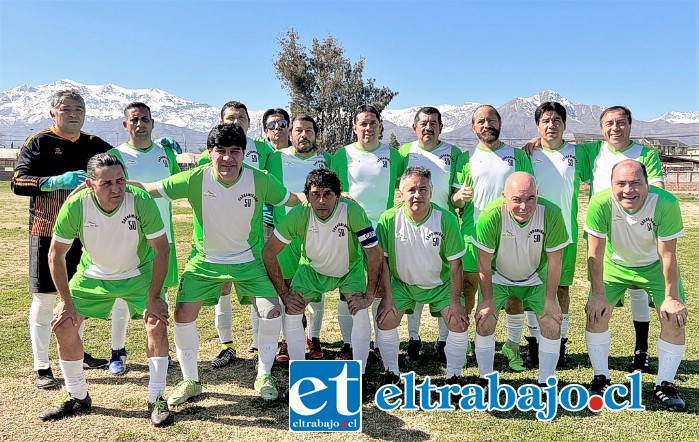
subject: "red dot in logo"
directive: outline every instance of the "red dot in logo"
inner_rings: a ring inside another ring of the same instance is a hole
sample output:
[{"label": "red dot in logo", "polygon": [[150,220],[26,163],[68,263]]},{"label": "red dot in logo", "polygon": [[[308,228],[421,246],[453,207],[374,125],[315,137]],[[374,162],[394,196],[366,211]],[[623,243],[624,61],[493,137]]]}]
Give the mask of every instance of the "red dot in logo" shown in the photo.
[{"label": "red dot in logo", "polygon": [[342,422],[342,427],[347,427],[347,423],[346,422]]},{"label": "red dot in logo", "polygon": [[601,396],[597,395],[594,395],[590,397],[588,405],[589,409],[594,412],[598,412],[602,409],[603,405],[603,400]]}]

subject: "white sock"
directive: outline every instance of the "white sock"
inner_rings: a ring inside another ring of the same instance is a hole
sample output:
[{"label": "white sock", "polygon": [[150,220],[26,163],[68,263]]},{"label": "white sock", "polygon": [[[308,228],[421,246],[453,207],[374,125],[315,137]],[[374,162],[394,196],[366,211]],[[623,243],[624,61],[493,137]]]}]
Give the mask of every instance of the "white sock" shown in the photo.
[{"label": "white sock", "polygon": [[407,315],[408,331],[409,335],[409,339],[419,340],[420,338],[419,332],[420,332],[421,321],[424,305],[420,303],[416,303],[412,314]]},{"label": "white sock", "polygon": [[[536,338],[539,343],[540,333],[537,315],[535,312],[530,311],[526,311],[525,314],[530,336]],[[519,341],[514,341],[517,342]]]},{"label": "white sock", "polygon": [[353,353],[353,359],[362,361],[362,374],[365,374],[369,350],[369,343],[371,335],[371,327],[368,309],[364,309],[351,316],[353,324],[351,338]]},{"label": "white sock", "polygon": [[112,344],[112,350],[119,350],[125,348],[127,327],[130,316],[128,305],[123,299],[117,298],[113,304],[111,320],[112,336],[111,334]]},{"label": "white sock", "polygon": [[259,318],[257,314],[252,306],[250,308],[250,316],[252,327],[252,347],[258,348],[258,338],[259,322]]},{"label": "white sock", "polygon": [[305,360],[305,337],[302,320],[302,314],[291,315],[286,314],[283,326],[290,360]]},{"label": "white sock", "polygon": [[447,326],[443,317],[439,317],[438,320],[438,340],[441,341],[447,341],[448,336],[450,332]]},{"label": "white sock", "polygon": [[477,362],[480,377],[482,377],[493,372],[495,349],[495,335],[482,336],[476,333],[475,338],[475,348],[474,350]]},{"label": "white sock", "polygon": [[220,297],[218,302],[215,307],[215,326],[221,343],[227,343],[232,342],[232,304],[230,295]]},{"label": "white sock", "polygon": [[29,328],[34,364],[33,371],[50,368],[49,355],[49,346],[51,338],[51,329],[50,322],[53,316],[53,310],[57,294],[32,293],[32,301],[29,312]]},{"label": "white sock", "polygon": [[258,334],[259,353],[258,376],[265,374],[271,374],[271,370],[273,365],[277,348],[277,341],[281,330],[282,324],[281,316],[271,319],[260,318]]},{"label": "white sock", "polygon": [[520,343],[525,319],[525,314],[513,314],[515,315],[506,314],[506,326],[508,334],[508,340],[518,344]]},{"label": "white sock", "polygon": [[648,301],[648,295],[646,291],[642,289],[628,289],[630,300],[630,308],[633,320],[640,322],[650,322],[650,307]]},{"label": "white sock", "polygon": [[308,334],[309,338],[320,338],[320,333],[324,316],[325,294],[323,294],[321,301],[317,302],[313,302],[309,303],[310,308],[314,311],[310,314],[308,326]]},{"label": "white sock", "polygon": [[658,364],[658,374],[656,380],[656,385],[660,385],[663,380],[674,384],[675,376],[685,351],[686,345],[671,344],[659,338],[657,344]]},{"label": "white sock", "polygon": [[547,378],[554,375],[554,372],[558,362],[560,350],[560,344],[561,340],[560,338],[555,340],[548,339],[543,336],[539,336],[539,370],[538,383],[545,383]]},{"label": "white sock", "polygon": [[83,358],[79,360],[73,361],[67,361],[59,359],[59,365],[64,378],[66,391],[70,394],[71,397],[82,400],[86,398],[87,394],[87,383],[84,375],[83,366]]},{"label": "white sock", "polygon": [[390,330],[385,330],[377,329],[377,341],[380,347],[385,370],[392,372],[397,375],[399,374],[399,367],[398,363],[399,357],[399,348],[400,342],[398,330],[399,329],[395,328]]},{"label": "white sock", "polygon": [[446,377],[448,379],[452,377],[453,375],[460,376],[466,357],[468,346],[468,332],[457,332],[449,331],[446,341],[445,353],[447,362]]},{"label": "white sock", "polygon": [[594,376],[604,374],[609,380],[610,376],[608,365],[609,350],[611,345],[611,335],[609,330],[601,333],[585,332],[586,340],[586,345],[591,364],[593,368]]},{"label": "white sock", "polygon": [[570,314],[568,313],[563,313],[563,319],[561,325],[561,338],[567,338],[567,334],[569,329],[570,321]]},{"label": "white sock", "polygon": [[88,318],[84,318],[80,325],[78,330],[78,334],[80,339],[83,340],[83,337],[87,319]]},{"label": "white sock", "polygon": [[198,361],[199,339],[198,331],[196,325],[196,321],[185,323],[174,322],[174,341],[176,348],[176,352],[183,376],[184,380],[190,380],[199,381],[197,361]]},{"label": "white sock", "polygon": [[160,396],[164,397],[165,387],[166,389],[166,383],[168,364],[168,356],[159,356],[157,357],[152,357],[148,358],[149,373],[148,396],[149,403],[154,403]]},{"label": "white sock", "polygon": [[340,300],[338,302],[338,321],[342,337],[343,343],[351,345],[352,323],[352,319],[349,312],[348,306],[346,301]]},{"label": "white sock", "polygon": [[376,321],[376,317],[378,310],[379,305],[381,301],[381,298],[375,298],[371,306],[371,322],[373,326],[374,332],[374,349],[380,349],[380,344],[378,338],[378,331],[379,329]]}]

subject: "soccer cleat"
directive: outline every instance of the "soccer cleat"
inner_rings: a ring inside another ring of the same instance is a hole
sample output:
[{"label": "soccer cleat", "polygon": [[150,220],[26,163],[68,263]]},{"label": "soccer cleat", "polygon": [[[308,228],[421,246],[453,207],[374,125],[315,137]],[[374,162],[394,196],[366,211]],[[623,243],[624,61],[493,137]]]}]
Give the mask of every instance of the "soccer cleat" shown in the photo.
[{"label": "soccer cleat", "polygon": [[502,347],[502,352],[504,356],[508,359],[508,364],[510,368],[514,371],[520,372],[526,369],[523,364],[523,360],[519,352],[519,344],[512,344],[513,349],[508,345],[512,342],[508,340]]},{"label": "soccer cleat", "polygon": [[560,347],[559,358],[556,369],[567,368],[569,364],[568,361],[566,353],[566,345],[568,341],[568,338],[563,338],[562,337]]},{"label": "soccer cleat", "polygon": [[168,355],[168,369],[172,368],[174,366],[174,362],[170,355]]},{"label": "soccer cleat", "polygon": [[198,395],[202,392],[202,386],[201,382],[192,380],[185,379],[178,383],[172,393],[167,400],[167,404],[171,407],[179,405]]},{"label": "soccer cleat", "polygon": [[123,347],[122,349],[118,350],[112,350],[112,354],[108,369],[109,373],[115,375],[121,375],[125,374],[126,370],[126,365],[127,353]]},{"label": "soccer cleat", "polygon": [[534,337],[528,336],[524,338],[528,341],[528,350],[525,359],[526,364],[530,367],[535,368],[539,367],[539,354],[538,356],[539,349],[538,340]]},{"label": "soccer cleat", "polygon": [[666,381],[662,381],[661,385],[656,385],[654,391],[656,398],[667,408],[672,411],[682,411],[686,410],[686,405],[685,401],[681,399],[673,383]]},{"label": "soccer cleat", "polygon": [[236,351],[232,347],[228,347],[224,345],[224,346],[217,357],[213,358],[210,364],[213,368],[221,368],[226,366],[234,362],[236,358]]},{"label": "soccer cleat", "polygon": [[253,344],[255,343],[251,343],[248,347],[248,353],[250,353],[252,354],[258,351],[258,348]]},{"label": "soccer cleat", "polygon": [[437,353],[436,360],[442,364],[446,364],[447,360],[446,359],[445,349],[446,345],[446,341],[440,341],[438,340],[435,345],[436,355]]},{"label": "soccer cleat", "polygon": [[40,369],[35,372],[34,384],[37,388],[44,389],[49,389],[56,388],[60,385],[53,375],[50,367],[46,369]]},{"label": "soccer cleat", "polygon": [[384,368],[384,364],[380,349],[376,347],[372,349],[372,352],[376,363],[380,368]]},{"label": "soccer cleat", "polygon": [[276,400],[279,395],[277,388],[277,384],[276,380],[272,375],[268,374],[259,375],[255,381],[254,386],[255,390],[260,393],[260,396],[265,400],[269,401]]},{"label": "soccer cleat", "polygon": [[605,375],[602,374],[594,376],[589,388],[590,395],[596,395],[603,396],[604,393],[611,384],[610,380]]},{"label": "soccer cleat", "polygon": [[106,367],[109,363],[108,359],[96,358],[92,357],[92,355],[84,351],[83,366],[84,369],[95,369],[102,368]]},{"label": "soccer cleat", "polygon": [[252,360],[254,367],[255,372],[257,372],[259,367],[259,352],[255,350]]},{"label": "soccer cleat", "polygon": [[400,385],[401,381],[401,379],[398,375],[391,371],[386,370],[383,375],[382,380],[382,385],[387,385],[391,384],[396,385]]},{"label": "soccer cleat", "polygon": [[420,359],[420,351],[423,345],[420,338],[416,339],[410,338],[408,344],[406,360],[411,361],[416,361]]},{"label": "soccer cleat", "polygon": [[77,413],[77,412],[89,410],[92,403],[91,398],[88,393],[87,396],[82,400],[74,398],[69,395],[60,403],[44,412],[39,416],[42,421],[57,420]]},{"label": "soccer cleat", "polygon": [[352,348],[350,344],[345,343],[336,357],[337,360],[352,360],[353,358],[353,353]]},{"label": "soccer cleat", "polygon": [[289,357],[287,342],[284,340],[282,340],[280,345],[279,350],[275,358],[276,361],[281,363],[290,361],[290,355]]},{"label": "soccer cleat", "polygon": [[160,427],[165,426],[171,423],[173,419],[173,416],[168,407],[166,400],[161,396],[159,396],[154,403],[148,403],[148,410],[152,424],[156,427]]},{"label": "soccer cleat", "polygon": [[456,385],[461,386],[462,384],[460,378],[456,375],[454,375],[447,379],[446,378],[445,384],[448,385]]},{"label": "soccer cleat", "polygon": [[369,403],[373,400],[375,392],[376,391],[372,388],[371,388],[366,378],[362,374],[362,403]]},{"label": "soccer cleat", "polygon": [[647,351],[636,350],[634,356],[632,368],[631,367],[631,372],[638,371],[645,373],[649,373],[649,359]]},{"label": "soccer cleat", "polygon": [[485,394],[486,393],[487,395],[488,391],[488,387],[489,383],[488,379],[479,377],[478,381],[478,385],[483,388]]},{"label": "soccer cleat", "polygon": [[309,358],[315,360],[319,360],[324,358],[324,352],[322,351],[320,339],[315,337],[307,340],[307,345],[309,352]]}]

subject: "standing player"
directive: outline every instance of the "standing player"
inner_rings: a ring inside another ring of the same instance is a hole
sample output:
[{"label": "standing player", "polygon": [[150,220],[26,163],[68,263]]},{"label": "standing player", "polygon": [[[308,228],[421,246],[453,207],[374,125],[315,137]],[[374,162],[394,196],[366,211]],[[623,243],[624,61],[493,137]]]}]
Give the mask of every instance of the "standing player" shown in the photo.
[{"label": "standing player", "polygon": [[[29,289],[33,296],[29,314],[29,327],[35,371],[34,384],[39,388],[53,388],[59,386],[51,370],[48,351],[51,334],[50,322],[56,298],[56,288],[50,276],[48,258],[54,224],[60,208],[72,190],[85,181],[85,169],[89,158],[98,153],[106,152],[111,146],[98,137],[81,131],[85,118],[86,109],[84,100],[77,90],[59,90],[52,96],[50,114],[54,122],[51,127],[30,136],[25,142],[21,150],[11,183],[11,188],[16,195],[30,196],[29,213]],[[74,274],[80,259],[82,245],[77,239],[67,253],[67,270],[69,278]],[[108,360],[94,358],[86,352],[82,357],[87,368],[100,368],[108,365]],[[80,329],[81,337],[84,326]]]}]

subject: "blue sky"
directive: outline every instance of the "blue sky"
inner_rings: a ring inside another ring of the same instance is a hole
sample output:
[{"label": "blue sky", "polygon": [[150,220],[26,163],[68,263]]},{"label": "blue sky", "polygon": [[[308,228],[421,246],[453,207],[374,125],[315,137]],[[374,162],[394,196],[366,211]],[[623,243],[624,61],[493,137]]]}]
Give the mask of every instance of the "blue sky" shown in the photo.
[{"label": "blue sky", "polygon": [[22,84],[45,84],[66,77],[85,84],[113,83],[128,88],[160,88],[186,99],[218,106],[231,99],[239,99],[255,110],[288,105],[288,96],[275,76],[273,62],[280,38],[290,26],[296,29],[308,47],[313,37],[334,36],[352,60],[365,57],[365,77],[375,78],[378,85],[387,86],[400,93],[388,107],[397,108],[428,104],[460,104],[470,101],[499,105],[516,96],[526,97],[550,88],[576,103],[629,106],[637,118],[650,119],[669,111],[698,111],[698,7],[696,1],[663,0],[513,1],[398,1],[174,1],[62,1],[0,0],[0,91]]}]

